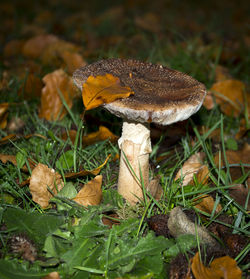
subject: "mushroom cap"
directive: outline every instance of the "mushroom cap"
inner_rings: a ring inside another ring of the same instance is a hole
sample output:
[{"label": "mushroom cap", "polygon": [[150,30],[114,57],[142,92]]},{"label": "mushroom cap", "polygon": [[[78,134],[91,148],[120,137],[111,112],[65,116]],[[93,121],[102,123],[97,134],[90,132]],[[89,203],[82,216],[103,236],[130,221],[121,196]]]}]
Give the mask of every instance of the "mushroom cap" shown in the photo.
[{"label": "mushroom cap", "polygon": [[118,99],[114,102],[102,105],[109,111],[119,117],[125,118],[132,121],[141,122],[153,122],[159,124],[166,125],[189,118],[193,114],[198,111],[203,101],[206,94],[206,89],[204,85],[186,74],[160,65],[148,63],[130,59],[123,59],[113,58],[98,61],[75,71],[73,77],[75,84],[82,90],[83,85],[90,76],[104,75],[108,73],[119,78],[122,85],[128,86],[133,90],[135,94],[123,99]]}]

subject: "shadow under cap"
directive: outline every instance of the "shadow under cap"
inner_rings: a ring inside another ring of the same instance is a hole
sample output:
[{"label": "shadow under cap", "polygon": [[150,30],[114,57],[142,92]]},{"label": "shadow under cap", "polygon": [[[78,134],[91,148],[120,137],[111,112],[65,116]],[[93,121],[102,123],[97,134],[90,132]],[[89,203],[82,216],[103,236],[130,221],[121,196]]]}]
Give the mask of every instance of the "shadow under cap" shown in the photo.
[{"label": "shadow under cap", "polygon": [[117,100],[103,106],[108,110],[117,116],[140,122],[152,122],[164,125],[187,119],[194,113],[198,111],[204,99],[206,93],[206,89],[204,85],[188,75],[172,69],[159,65],[139,61],[130,59],[126,60],[113,58],[99,61],[79,69],[74,73],[73,78],[76,85],[82,90],[82,86],[90,76],[104,75],[108,73],[119,78],[122,85],[130,87],[135,93],[127,98]]}]

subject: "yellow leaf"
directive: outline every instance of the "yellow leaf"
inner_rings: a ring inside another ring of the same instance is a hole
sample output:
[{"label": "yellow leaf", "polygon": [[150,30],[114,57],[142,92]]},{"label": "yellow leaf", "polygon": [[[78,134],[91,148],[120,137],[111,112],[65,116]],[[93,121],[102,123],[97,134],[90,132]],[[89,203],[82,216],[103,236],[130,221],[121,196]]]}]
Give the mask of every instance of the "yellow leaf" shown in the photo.
[{"label": "yellow leaf", "polygon": [[90,75],[87,80],[83,85],[82,94],[83,101],[86,111],[97,107],[103,104],[112,102],[119,98],[126,98],[130,96],[130,95],[135,93],[128,87],[122,86],[118,77],[114,77],[114,76],[110,74],[105,74],[107,75],[94,77]]},{"label": "yellow leaf", "polygon": [[102,196],[102,191],[101,187],[102,183],[102,175],[98,175],[93,179],[83,186],[83,187],[78,193],[74,200],[75,201],[80,204],[84,206],[93,205],[97,205],[101,202]]},{"label": "yellow leaf", "polygon": [[192,260],[192,266],[191,264],[192,271],[196,279],[219,279],[223,278],[228,279],[240,279],[242,274],[242,272],[238,266],[237,265],[236,261],[228,256],[226,256],[213,260],[209,267],[205,267],[201,261],[200,262],[200,257],[198,251]]},{"label": "yellow leaf", "polygon": [[[52,198],[52,194],[50,192],[51,191],[55,194],[57,194],[64,186],[64,184],[61,178],[61,175],[58,173],[53,169],[48,168],[46,165],[39,163],[33,170],[31,175],[29,188],[32,195],[32,199],[37,203],[43,208],[44,208],[48,207],[50,198]],[[49,186],[50,191],[48,189]]]},{"label": "yellow leaf", "polygon": [[82,140],[83,146],[85,146],[93,144],[99,141],[103,141],[107,139],[108,139],[112,142],[115,142],[118,138],[117,136],[112,133],[109,129],[103,126],[100,126],[99,129],[99,131],[91,133],[85,136],[83,136]]}]

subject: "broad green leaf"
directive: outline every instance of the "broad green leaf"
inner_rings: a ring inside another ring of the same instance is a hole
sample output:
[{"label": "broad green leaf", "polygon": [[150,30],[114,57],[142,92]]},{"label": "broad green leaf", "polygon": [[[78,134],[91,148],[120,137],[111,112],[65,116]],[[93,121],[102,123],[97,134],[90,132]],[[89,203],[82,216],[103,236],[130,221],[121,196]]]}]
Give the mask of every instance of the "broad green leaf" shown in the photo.
[{"label": "broad green leaf", "polygon": [[64,169],[69,169],[73,166],[74,162],[74,152],[73,150],[69,150],[67,151],[60,156],[56,163],[56,167],[59,169],[61,169],[61,167]]},{"label": "broad green leaf", "polygon": [[171,247],[166,251],[164,252],[164,256],[168,258],[174,258],[180,253],[184,253],[184,252],[189,250],[192,248],[197,246],[197,242],[195,238],[195,236],[186,234],[188,235],[180,235],[176,240],[176,244],[173,243],[172,247]]},{"label": "broad green leaf", "polygon": [[26,262],[21,264],[13,260],[11,261],[0,259],[0,278],[3,279],[39,279],[49,274],[52,270],[48,271],[44,270],[42,271],[37,267],[31,267],[30,264]]},{"label": "broad green leaf", "polygon": [[43,214],[35,212],[26,212],[25,210],[13,208],[8,208],[4,211],[3,218],[9,230],[16,230],[16,232],[25,233],[30,237],[36,242],[42,244],[47,236],[47,235],[53,233],[61,224],[65,223],[65,219],[61,216],[50,215],[43,213]]},{"label": "broad green leaf", "polygon": [[16,156],[17,166],[18,168],[22,168],[24,165],[27,158],[27,153],[26,151],[22,149],[22,150],[17,153]]},{"label": "broad green leaf", "polygon": [[61,257],[66,263],[70,268],[72,268],[76,266],[81,266],[84,258],[88,257],[89,254],[91,250],[92,249],[97,245],[95,240],[90,238],[81,238],[74,241],[71,249],[69,250]]},{"label": "broad green leaf", "polygon": [[[142,259],[146,256],[160,254],[168,245],[168,240],[163,237],[156,237],[153,233],[149,233],[148,235],[139,239],[134,238],[130,238],[122,237],[124,238],[119,238],[114,234],[109,248],[109,252],[108,256],[104,250],[104,252],[100,259],[100,261],[106,268],[111,269],[119,268],[121,266],[129,265],[132,261],[136,262]],[[131,270],[133,267],[131,265]]]},{"label": "broad green leaf", "polygon": [[57,196],[64,197],[69,199],[73,199],[77,194],[77,190],[75,188],[74,184],[71,182],[67,182],[69,183],[66,183],[62,189],[57,195]]}]

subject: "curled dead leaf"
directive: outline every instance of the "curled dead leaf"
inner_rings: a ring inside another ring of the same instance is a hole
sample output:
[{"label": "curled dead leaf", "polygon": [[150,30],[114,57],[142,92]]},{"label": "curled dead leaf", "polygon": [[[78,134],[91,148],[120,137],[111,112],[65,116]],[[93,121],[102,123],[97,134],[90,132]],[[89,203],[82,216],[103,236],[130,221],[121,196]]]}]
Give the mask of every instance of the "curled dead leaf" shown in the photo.
[{"label": "curled dead leaf", "polygon": [[[39,163],[33,170],[31,175],[29,188],[32,196],[33,201],[34,201],[39,204],[42,208],[44,208],[48,207],[50,198],[52,198],[53,195],[51,193],[57,194],[64,186],[64,184],[61,178],[61,175],[54,170],[43,164]],[[48,189],[49,187],[50,191]]]},{"label": "curled dead leaf", "polygon": [[195,174],[199,183],[206,184],[208,180],[209,176],[209,171],[207,166],[203,164],[203,160],[204,154],[200,153],[195,153],[197,154],[192,155],[184,164],[181,169],[180,169],[176,175],[175,180],[182,178],[183,178],[182,185],[183,186],[190,185],[188,184],[193,184],[193,178],[194,174]]},{"label": "curled dead leaf", "polygon": [[198,251],[192,260],[192,266],[191,264],[192,271],[196,279],[219,279],[223,278],[232,279],[240,279],[242,275],[242,271],[240,269],[237,265],[236,261],[228,256],[221,257],[213,260],[209,267],[205,267],[201,261],[200,258]]},{"label": "curled dead leaf", "polygon": [[102,197],[102,188],[101,190],[102,182],[102,175],[98,175],[93,179],[83,186],[83,188],[79,191],[77,195],[74,199],[74,201],[84,206],[94,205],[98,205],[101,201]]},{"label": "curled dead leaf", "polygon": [[92,77],[94,76],[89,76],[86,82],[83,84],[82,93],[83,102],[86,110],[89,110],[97,107],[103,104],[109,103],[114,101],[119,98],[126,98],[130,96],[130,95],[135,93],[128,87],[120,85],[120,79],[110,74],[105,74],[107,75]]},{"label": "curled dead leaf", "polygon": [[73,104],[73,98],[78,94],[72,80],[62,69],[60,69],[46,75],[43,79],[45,86],[42,90],[41,104],[40,108],[39,117],[51,121],[55,121],[59,116],[59,120],[63,118],[67,112],[63,105],[60,94],[61,94],[70,109]]},{"label": "curled dead leaf", "polygon": [[0,106],[0,127],[1,129],[5,129],[7,125],[8,110],[9,104],[7,103],[1,103]]},{"label": "curled dead leaf", "polygon": [[85,146],[93,144],[99,141],[103,141],[108,139],[112,142],[116,142],[118,139],[118,137],[112,133],[109,129],[103,126],[100,126],[98,131],[96,132],[94,132],[82,137],[82,142],[84,147]]},{"label": "curled dead leaf", "polygon": [[[198,198],[200,199],[195,199],[195,202],[198,203],[194,206],[200,210],[210,214],[212,213],[214,206],[214,202],[215,204],[213,197],[209,195],[205,195],[205,196]],[[219,204],[218,204],[215,210],[215,212],[216,214],[220,212],[222,209],[221,205]]]},{"label": "curled dead leaf", "polygon": [[90,170],[82,170],[78,172],[75,172],[71,173],[73,172],[67,173],[65,174],[65,178],[74,178],[82,176],[90,175],[90,174],[94,175],[98,175],[99,174],[101,169],[105,166],[111,156],[111,155],[112,154],[108,155],[104,162],[104,163],[101,164],[101,165],[94,169]]}]

